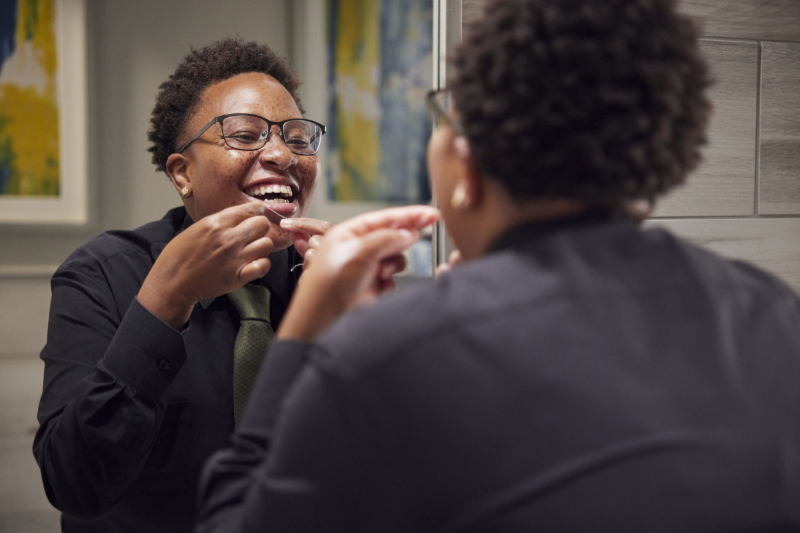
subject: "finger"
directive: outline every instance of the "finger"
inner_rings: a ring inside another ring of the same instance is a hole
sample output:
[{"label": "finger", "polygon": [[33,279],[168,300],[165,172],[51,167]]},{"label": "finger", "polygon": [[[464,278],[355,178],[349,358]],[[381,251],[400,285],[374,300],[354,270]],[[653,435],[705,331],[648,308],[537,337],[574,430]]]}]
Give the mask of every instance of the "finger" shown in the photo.
[{"label": "finger", "polygon": [[447,263],[443,263],[437,266],[435,272],[435,278],[446,272],[449,272],[455,266],[463,262],[463,258],[459,250],[455,250],[450,253]]},{"label": "finger", "polygon": [[231,238],[235,238],[247,243],[262,238],[268,234],[271,228],[271,224],[268,218],[264,216],[254,216],[240,222],[232,231]]},{"label": "finger", "polygon": [[249,243],[243,247],[240,257],[242,261],[249,262],[261,258],[265,258],[273,252],[274,244],[271,238],[265,236]]},{"label": "finger", "polygon": [[392,256],[400,254],[412,245],[418,239],[418,233],[409,231],[405,229],[378,229],[367,234],[360,239],[360,248],[358,255],[363,261],[370,262],[379,262]]},{"label": "finger", "polygon": [[238,278],[243,285],[252,281],[260,278],[267,274],[271,266],[270,260],[267,258],[260,258],[244,265],[239,271]]},{"label": "finger", "polygon": [[293,242],[294,247],[301,256],[304,257],[309,247],[308,243],[309,239],[309,235],[305,233],[291,233],[291,238]]},{"label": "finger", "polygon": [[262,202],[255,200],[247,203],[227,208],[220,211],[214,215],[217,219],[218,223],[231,227],[238,225],[241,222],[251,217],[260,216],[266,216],[266,208]]},{"label": "finger", "polygon": [[452,265],[448,263],[442,263],[436,267],[435,273],[435,277],[437,277],[443,274],[452,270]]},{"label": "finger", "polygon": [[389,277],[391,278],[379,280],[378,289],[379,294],[382,294],[391,291],[395,290],[396,287],[396,283],[393,278]]},{"label": "finger", "polygon": [[379,229],[390,228],[419,229],[431,225],[439,219],[439,211],[429,206],[405,206],[374,211],[355,217],[336,226],[332,231],[339,233],[349,232],[360,236]]},{"label": "finger", "polygon": [[293,233],[304,233],[310,235],[323,235],[334,226],[331,223],[326,221],[310,218],[293,218],[291,219],[285,219],[281,220],[281,228]]},{"label": "finger", "polygon": [[315,236],[310,237],[308,242],[309,244],[309,248],[314,249],[319,249],[322,245],[324,241],[324,237],[322,236],[315,235]]},{"label": "finger", "polygon": [[313,259],[316,252],[314,248],[309,248],[306,252],[303,263],[303,272],[308,271],[311,267],[313,263]]},{"label": "finger", "polygon": [[381,267],[378,275],[384,280],[393,278],[391,277],[402,272],[406,269],[406,264],[407,262],[405,256],[401,254],[397,254],[386,258],[381,261]]}]

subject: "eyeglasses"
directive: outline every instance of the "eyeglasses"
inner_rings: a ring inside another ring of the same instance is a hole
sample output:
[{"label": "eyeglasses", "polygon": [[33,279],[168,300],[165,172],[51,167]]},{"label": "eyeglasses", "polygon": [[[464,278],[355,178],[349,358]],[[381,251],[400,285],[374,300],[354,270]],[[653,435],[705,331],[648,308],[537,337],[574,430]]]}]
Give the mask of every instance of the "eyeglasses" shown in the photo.
[{"label": "eyeglasses", "polygon": [[449,90],[442,89],[440,90],[432,90],[427,93],[426,98],[427,105],[435,126],[435,128],[446,124],[454,130],[457,135],[465,135],[463,128],[454,116],[454,110],[452,94]]},{"label": "eyeglasses", "polygon": [[299,155],[313,155],[318,151],[322,135],[326,133],[326,126],[313,121],[304,119],[291,119],[279,122],[274,122],[259,116],[245,113],[236,113],[215,117],[209,122],[180,148],[176,153],[181,153],[215,123],[220,123],[225,144],[236,150],[253,151],[261,149],[268,141],[272,126],[278,126],[281,138],[290,151]]}]

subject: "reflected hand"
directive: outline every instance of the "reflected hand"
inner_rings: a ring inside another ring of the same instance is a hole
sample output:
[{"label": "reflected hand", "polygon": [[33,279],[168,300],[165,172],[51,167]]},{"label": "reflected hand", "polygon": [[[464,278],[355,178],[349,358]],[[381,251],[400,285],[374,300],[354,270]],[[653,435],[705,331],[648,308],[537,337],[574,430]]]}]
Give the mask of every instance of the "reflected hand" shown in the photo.
[{"label": "reflected hand", "polygon": [[299,254],[308,260],[307,252],[314,250],[318,245],[320,241],[314,241],[314,236],[322,236],[334,226],[331,223],[326,221],[310,218],[291,218],[281,220],[280,224],[281,228],[291,233],[292,240],[295,247]]},{"label": "reflected hand", "polygon": [[428,206],[412,206],[381,210],[356,217],[333,227],[323,238],[318,239],[312,264],[304,268],[304,272],[288,310],[277,333],[279,339],[289,338],[311,340],[324,330],[339,316],[356,306],[373,301],[382,293],[394,287],[392,276],[406,265],[401,253],[414,243],[418,237],[417,230],[433,223],[438,219],[438,211]]},{"label": "reflected hand", "polygon": [[435,272],[435,276],[437,277],[446,272],[449,272],[454,267],[462,262],[463,262],[463,258],[459,250],[453,250],[448,258],[448,262],[438,265]]},{"label": "reflected hand", "polygon": [[177,330],[188,321],[193,306],[201,300],[226,294],[239,287],[266,274],[270,268],[269,255],[273,249],[272,240],[267,237],[270,225],[262,202],[250,203],[229,208],[199,220],[167,244],[156,261],[137,295],[138,301],[155,316]]}]

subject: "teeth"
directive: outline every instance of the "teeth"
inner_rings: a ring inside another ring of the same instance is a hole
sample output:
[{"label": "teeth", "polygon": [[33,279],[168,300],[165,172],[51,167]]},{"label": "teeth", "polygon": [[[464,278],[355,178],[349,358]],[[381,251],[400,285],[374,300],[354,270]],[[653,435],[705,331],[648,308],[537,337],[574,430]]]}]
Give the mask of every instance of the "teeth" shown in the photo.
[{"label": "teeth", "polygon": [[[290,186],[280,185],[261,185],[250,189],[249,194],[252,196],[262,196],[268,194],[280,194],[288,198],[292,197],[292,190]],[[288,203],[288,201],[284,201],[280,199],[275,201],[278,203]]]}]

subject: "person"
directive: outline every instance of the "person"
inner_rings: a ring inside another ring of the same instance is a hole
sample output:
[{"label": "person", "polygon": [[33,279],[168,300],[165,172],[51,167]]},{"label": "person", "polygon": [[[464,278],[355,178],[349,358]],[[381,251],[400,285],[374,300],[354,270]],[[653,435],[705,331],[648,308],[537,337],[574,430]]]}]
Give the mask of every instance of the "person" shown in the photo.
[{"label": "person", "polygon": [[[721,258],[659,229],[643,229],[638,222],[656,198],[681,183],[698,162],[710,107],[705,93],[710,80],[691,21],[677,12],[674,0],[487,0],[454,54],[448,92],[430,95],[438,125],[427,148],[431,187],[463,261],[431,284],[380,297],[379,260],[410,244],[415,230],[436,215],[423,207],[368,214],[336,226],[321,239],[281,325],[231,448],[215,453],[203,473],[199,532],[371,532],[800,531],[800,298],[780,280],[748,264]],[[279,381],[269,367],[283,361],[305,366],[297,378]]]},{"label": "person", "polygon": [[[169,176],[184,204],[168,212],[164,218],[131,231],[107,231],[76,250],[54,273],[47,342],[40,356],[45,364],[44,384],[38,415],[40,424],[33,447],[49,501],[62,512],[63,532],[183,532],[191,530],[195,519],[198,476],[207,456],[228,444],[235,422],[233,353],[240,321],[238,311],[226,295],[249,282],[269,290],[269,322],[277,329],[297,284],[309,236],[325,232],[328,223],[303,217],[313,197],[317,176],[317,149],[325,126],[303,118],[297,91],[300,81],[285,61],[264,45],[229,38],[199,49],[193,49],[159,90],[148,133],[154,166]],[[294,225],[280,226],[282,219],[291,219]]]}]

